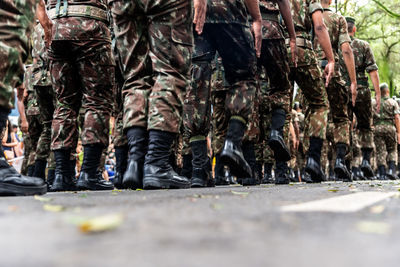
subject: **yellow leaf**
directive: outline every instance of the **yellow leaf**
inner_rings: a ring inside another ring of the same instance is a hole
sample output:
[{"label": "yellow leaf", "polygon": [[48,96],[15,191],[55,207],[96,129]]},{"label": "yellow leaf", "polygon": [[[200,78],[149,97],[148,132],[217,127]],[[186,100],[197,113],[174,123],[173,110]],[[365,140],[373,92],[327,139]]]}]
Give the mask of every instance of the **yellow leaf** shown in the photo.
[{"label": "yellow leaf", "polygon": [[35,194],[34,199],[42,202],[49,202],[53,200],[52,198],[43,197],[36,195]]},{"label": "yellow leaf", "polygon": [[331,192],[335,192],[335,193],[339,191],[338,189],[331,189],[327,191]]},{"label": "yellow leaf", "polygon": [[391,228],[392,227],[388,224],[383,222],[365,221],[358,222],[356,226],[359,231],[364,233],[381,234],[387,234],[390,232]]},{"label": "yellow leaf", "polygon": [[44,206],[43,204],[43,209],[47,211],[54,212],[60,212],[66,209],[64,208],[66,207],[59,205],[55,205],[45,204]]},{"label": "yellow leaf", "polygon": [[374,206],[370,208],[370,212],[374,214],[378,214],[382,213],[385,209],[386,208],[382,205],[378,205]]},{"label": "yellow leaf", "polygon": [[213,203],[210,205],[212,209],[217,210],[221,210],[223,207],[223,205],[217,203]]},{"label": "yellow leaf", "polygon": [[101,232],[114,229],[120,225],[122,223],[123,219],[123,215],[121,214],[108,214],[110,215],[106,215],[92,218],[93,219],[86,220],[80,223],[79,224],[79,230],[85,233],[97,232]]}]

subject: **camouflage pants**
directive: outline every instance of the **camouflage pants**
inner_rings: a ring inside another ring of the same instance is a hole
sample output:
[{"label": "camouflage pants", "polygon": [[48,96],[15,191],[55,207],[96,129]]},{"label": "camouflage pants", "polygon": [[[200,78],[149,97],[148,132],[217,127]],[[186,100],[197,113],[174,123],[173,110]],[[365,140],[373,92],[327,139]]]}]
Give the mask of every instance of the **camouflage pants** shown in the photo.
[{"label": "camouflage pants", "polygon": [[348,111],[349,97],[348,92],[345,86],[343,81],[338,77],[333,77],[330,82],[326,90],[328,95],[330,110],[330,115],[331,115],[334,128],[333,135],[333,140],[332,140],[334,144],[342,143],[348,146],[350,145],[350,123]]},{"label": "camouflage pants", "polygon": [[375,144],[376,148],[376,152],[377,166],[383,165],[386,166],[389,161],[397,162],[397,140],[396,129],[394,125],[376,125],[374,133],[375,134],[374,139]]},{"label": "camouflage pants", "polygon": [[328,114],[329,110],[329,103],[322,76],[322,73],[318,65],[314,64],[313,65],[299,66],[296,68],[291,68],[291,72],[289,76],[289,79],[296,82],[301,89],[307,103],[307,109],[306,111],[304,137],[305,135],[304,143],[306,150],[308,147],[308,139],[311,137],[315,137],[325,139]]},{"label": "camouflage pants", "polygon": [[359,143],[359,139],[357,131],[353,131],[352,136],[352,146],[351,150],[352,150],[351,160],[352,164],[350,164],[354,167],[357,167],[361,165],[362,159],[362,155],[361,148]]},{"label": "camouflage pants", "polygon": [[35,162],[36,150],[38,146],[38,142],[40,137],[43,130],[43,128],[40,115],[27,115],[27,119],[29,126],[28,131],[30,144],[30,148],[29,152],[28,161],[27,165],[29,166],[34,164]]},{"label": "camouflage pants", "polygon": [[372,111],[371,92],[369,88],[361,85],[358,85],[357,95],[355,107],[353,107],[350,113],[350,121],[354,120],[353,119],[353,113],[357,119],[357,128],[359,135],[359,141],[361,148],[368,148],[372,149],[374,140],[373,141],[372,118]]},{"label": "camouflage pants", "polygon": [[184,120],[185,132],[191,137],[202,136],[206,136],[209,130],[210,110],[211,101],[210,100],[211,88],[210,84],[211,78],[211,65],[212,61],[215,57],[217,50],[221,57],[224,68],[225,78],[229,86],[226,96],[224,101],[228,119],[232,116],[238,116],[242,118],[247,122],[251,121],[251,117],[255,111],[253,108],[256,92],[255,71],[255,56],[252,38],[250,31],[248,28],[238,24],[224,24],[206,24],[202,35],[195,34],[195,52],[193,58],[193,74],[192,85],[189,91],[185,102],[184,111]]},{"label": "camouflage pants", "polygon": [[128,145],[128,141],[123,129],[123,104],[122,95],[123,79],[120,66],[119,55],[115,51],[114,53],[116,60],[116,71],[115,75],[116,79],[115,90],[114,95],[115,93],[114,109],[115,119],[114,124],[113,143],[115,147],[120,147]]},{"label": "camouflage pants", "polygon": [[333,122],[329,122],[327,126],[327,129],[326,138],[324,141],[322,150],[321,155],[321,166],[324,172],[328,174],[329,168],[329,167],[333,167],[332,162],[334,153],[332,153],[335,149],[335,141],[334,143],[335,134],[336,128],[335,130],[335,125]]},{"label": "camouflage pants", "polygon": [[32,25],[35,21],[34,18],[37,0],[2,0],[0,3],[0,107],[11,109],[14,105],[14,100],[13,95],[14,89],[18,84],[22,84],[23,76],[23,64],[28,56],[28,41]]},{"label": "camouflage pants", "polygon": [[52,86],[36,86],[34,87],[37,97],[37,102],[39,107],[40,113],[40,117],[42,124],[42,131],[40,137],[38,141],[38,145],[36,149],[36,160],[47,160],[49,156],[50,152],[51,136],[51,127],[53,118],[54,108],[54,95]]},{"label": "camouflage pants", "polygon": [[258,61],[258,65],[264,68],[269,81],[269,87],[268,94],[266,97],[269,104],[272,110],[279,108],[283,108],[288,114],[291,110],[290,106],[292,90],[288,75],[290,71],[288,62],[287,51],[285,41],[280,39],[274,40],[264,39],[262,42],[262,47],[261,56]]},{"label": "camouflage pants", "polygon": [[122,72],[125,81],[123,89],[124,103],[124,129],[136,126],[154,130],[158,130],[179,133],[184,94],[189,82],[193,39],[192,28],[192,12],[191,1],[185,0],[151,0],[147,1],[129,0],[115,0],[110,3],[115,29],[117,47],[121,58]]},{"label": "camouflage pants", "polygon": [[82,145],[97,144],[101,144],[106,148],[109,141],[109,122],[112,106],[112,92],[114,80],[114,63],[111,51],[111,44],[105,40],[80,41],[64,40],[61,41],[53,40],[49,54],[50,60],[50,71],[52,75],[52,81],[57,101],[52,124],[52,141],[51,148],[54,150],[65,148],[75,148],[78,131],[77,119],[79,110],[82,105],[85,113],[83,127],[81,134]]},{"label": "camouflage pants", "polygon": [[226,115],[225,105],[225,101],[227,93],[227,90],[214,90],[212,94],[213,109],[212,118],[212,129],[213,127],[212,136],[212,149],[214,155],[219,154],[222,152],[229,121]]}]

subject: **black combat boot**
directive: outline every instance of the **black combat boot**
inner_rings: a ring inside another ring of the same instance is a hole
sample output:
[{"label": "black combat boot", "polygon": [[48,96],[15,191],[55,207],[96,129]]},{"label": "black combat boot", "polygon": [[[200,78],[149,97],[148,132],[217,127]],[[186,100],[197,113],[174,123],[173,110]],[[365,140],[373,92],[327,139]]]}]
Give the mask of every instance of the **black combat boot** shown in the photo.
[{"label": "black combat boot", "polygon": [[350,172],[349,172],[345,163],[345,158],[347,147],[347,145],[343,143],[337,143],[336,146],[337,151],[336,156],[336,160],[335,164],[334,171],[336,175],[336,179],[346,182],[351,182],[352,178]]},{"label": "black combat boot", "polygon": [[256,161],[256,163],[255,168],[256,168],[255,172],[256,178],[255,176],[257,183],[257,185],[260,185],[261,183],[262,178],[263,180],[263,173],[262,166],[263,168],[262,162],[258,161]]},{"label": "black combat boot", "polygon": [[370,161],[372,150],[373,149],[367,148],[362,148],[363,158],[361,166],[360,166],[362,171],[364,174],[368,179],[372,179],[374,177],[374,173],[371,166],[370,165]]},{"label": "black combat boot", "polygon": [[226,138],[223,149],[221,153],[221,160],[223,164],[229,167],[231,174],[237,177],[252,177],[252,170],[250,166],[244,158],[241,146],[244,133],[246,129],[246,124],[239,119],[231,118],[229,122]]},{"label": "black combat boot", "polygon": [[334,181],[336,180],[336,176],[334,172],[334,168],[333,170],[330,166],[329,171],[329,176],[328,180],[330,181]]},{"label": "black combat boot", "polygon": [[292,168],[288,167],[288,171],[289,179],[291,182],[299,182],[298,177],[297,177],[295,172]]},{"label": "black combat boot", "polygon": [[94,144],[90,145],[84,145],[84,155],[83,162],[80,175],[77,183],[77,187],[81,190],[91,190],[95,191],[102,190],[114,190],[114,185],[109,181],[104,180],[100,171],[99,173],[99,167],[100,161],[102,154],[103,149],[103,145],[99,144]]},{"label": "black combat boot", "polygon": [[183,155],[182,158],[183,163],[182,164],[181,176],[187,177],[187,178],[191,179],[192,177],[192,170],[193,172],[192,161],[193,159],[192,154],[186,154],[188,155]]},{"label": "black combat boot", "polygon": [[51,190],[51,186],[52,186],[55,179],[55,169],[48,169],[47,180],[47,187],[49,192]]},{"label": "black combat boot", "polygon": [[237,177],[239,183],[243,185],[244,186],[251,186],[256,185],[259,183],[256,179],[255,170],[256,172],[256,159],[254,147],[254,143],[252,142],[247,141],[243,143],[242,148],[244,158],[251,168],[252,174],[251,176],[240,177]]},{"label": "black combat boot", "polygon": [[211,173],[210,162],[207,151],[207,140],[199,140],[190,142],[192,153],[193,160],[192,161],[193,171],[192,169],[191,187],[208,187],[209,182],[212,178]]},{"label": "black combat boot", "polygon": [[26,168],[28,169],[27,174],[27,176],[32,177],[33,177],[33,176],[35,169],[35,165],[30,165]]},{"label": "black combat boot", "polygon": [[71,169],[70,159],[71,151],[70,149],[57,149],[59,150],[54,150],[54,154],[56,166],[55,173],[55,177],[54,181],[51,186],[51,191],[55,192],[62,191],[75,191],[77,190],[75,178]]},{"label": "black combat boot", "polygon": [[75,179],[77,178],[76,171],[76,159],[70,159],[69,164],[70,164],[70,168],[69,169],[71,173],[70,175]]},{"label": "black combat boot", "polygon": [[144,189],[181,189],[190,187],[190,180],[177,174],[169,163],[169,158],[172,144],[176,135],[173,133],[156,130],[149,130],[149,142],[147,155],[145,157],[143,185]]},{"label": "black combat boot", "polygon": [[276,161],[289,161],[291,157],[289,150],[286,145],[284,141],[283,134],[283,129],[286,118],[286,113],[284,109],[279,108],[272,111],[271,124],[271,129],[268,141],[267,143],[274,152],[274,156]]},{"label": "black combat boot", "polygon": [[378,180],[387,180],[386,175],[386,169],[384,165],[380,165],[379,167],[378,165]]},{"label": "black combat boot", "polygon": [[127,167],[128,155],[128,146],[119,146],[115,148],[116,168],[115,173],[115,177],[113,181],[115,187],[119,189],[123,189],[123,176],[126,171]]},{"label": "black combat boot", "polygon": [[389,178],[391,180],[395,180],[399,179],[396,173],[396,165],[394,161],[389,161],[388,168],[389,166],[388,172],[386,174],[387,178]]},{"label": "black combat boot", "polygon": [[273,164],[271,163],[265,163],[264,166],[264,176],[261,182],[263,184],[269,184],[273,183],[272,170]]},{"label": "black combat boot", "polygon": [[216,154],[215,157],[214,177],[216,185],[219,186],[225,185],[229,185],[229,181],[225,175],[225,168],[220,159],[220,154]]},{"label": "black combat boot", "polygon": [[354,180],[365,180],[365,177],[364,177],[362,172],[360,168],[358,167],[354,167],[353,165],[352,170],[353,181]]},{"label": "black combat boot", "polygon": [[317,183],[321,182],[326,180],[325,175],[321,168],[320,162],[322,146],[323,144],[323,140],[319,138],[314,137],[310,137],[310,145],[308,153],[308,157],[306,166],[305,171],[311,176],[312,182]]},{"label": "black combat boot", "polygon": [[47,164],[47,161],[45,160],[36,160],[35,163],[33,175],[35,177],[42,178],[44,180],[46,179],[46,175],[45,172]]},{"label": "black combat boot", "polygon": [[[147,152],[148,142],[148,133],[146,129],[142,127],[132,127],[127,130],[127,136],[129,149],[128,160],[127,168],[123,177],[123,187],[133,189],[143,188],[143,172],[145,157]],[[167,159],[169,161],[169,154]]]},{"label": "black combat boot", "polygon": [[301,179],[302,177],[302,182],[309,183],[314,183],[312,179],[310,174],[305,171],[305,169],[303,169],[302,172]]},{"label": "black combat boot", "polygon": [[276,163],[275,182],[276,185],[287,184],[291,183],[290,182],[289,174],[288,169],[287,163],[284,161],[277,161]]}]

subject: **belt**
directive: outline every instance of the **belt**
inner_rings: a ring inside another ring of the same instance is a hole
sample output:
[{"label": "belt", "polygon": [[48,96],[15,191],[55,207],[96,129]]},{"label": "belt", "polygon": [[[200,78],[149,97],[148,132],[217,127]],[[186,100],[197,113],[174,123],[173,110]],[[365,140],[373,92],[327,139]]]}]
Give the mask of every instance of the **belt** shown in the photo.
[{"label": "belt", "polygon": [[263,20],[267,20],[277,22],[279,23],[279,17],[277,13],[261,13],[262,18]]},{"label": "belt", "polygon": [[[299,48],[300,47],[308,49],[313,49],[313,45],[312,45],[311,41],[308,40],[304,38],[300,37],[296,37],[296,44]],[[286,39],[285,42],[288,47],[290,44],[290,39]]]},{"label": "belt", "polygon": [[97,7],[85,5],[68,5],[67,8],[60,9],[59,8],[57,13],[57,8],[53,8],[49,10],[48,11],[48,16],[49,14],[50,19],[54,19],[64,17],[83,17],[90,18],[106,22],[108,22],[108,16],[107,11]]}]

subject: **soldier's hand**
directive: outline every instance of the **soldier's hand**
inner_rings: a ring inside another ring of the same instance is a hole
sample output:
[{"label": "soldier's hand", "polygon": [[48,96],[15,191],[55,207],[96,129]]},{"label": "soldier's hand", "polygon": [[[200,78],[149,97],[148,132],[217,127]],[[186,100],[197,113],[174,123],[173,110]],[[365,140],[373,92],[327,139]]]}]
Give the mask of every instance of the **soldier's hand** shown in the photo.
[{"label": "soldier's hand", "polygon": [[44,38],[45,42],[45,46],[48,48],[50,47],[52,40],[52,25],[50,26],[49,27],[45,29],[44,34],[45,34]]},{"label": "soldier's hand", "polygon": [[352,106],[354,107],[356,102],[357,94],[357,82],[353,82],[355,83],[351,83],[350,90],[351,88],[352,102]]},{"label": "soldier's hand", "polygon": [[380,113],[381,101],[381,97],[380,95],[376,95],[376,112],[379,113]]},{"label": "soldier's hand", "polygon": [[29,125],[27,121],[28,120],[21,120],[21,125],[20,123],[21,130],[23,133],[27,133],[28,131]]},{"label": "soldier's hand", "polygon": [[325,68],[324,72],[326,80],[325,88],[326,87],[328,87],[330,81],[333,75],[335,66],[335,62],[333,60],[332,62],[328,62],[328,63]]},{"label": "soldier's hand", "polygon": [[200,35],[202,33],[204,24],[205,22],[207,6],[207,0],[194,0],[194,18],[193,22],[196,26],[195,27],[196,32]]},{"label": "soldier's hand", "polygon": [[252,29],[254,34],[255,42],[255,48],[257,57],[259,58],[261,54],[262,36],[262,22],[261,20],[259,21],[254,21],[252,25]]},{"label": "soldier's hand", "polygon": [[291,39],[290,41],[291,57],[292,62],[294,65],[294,67],[297,67],[297,50],[296,39]]}]

